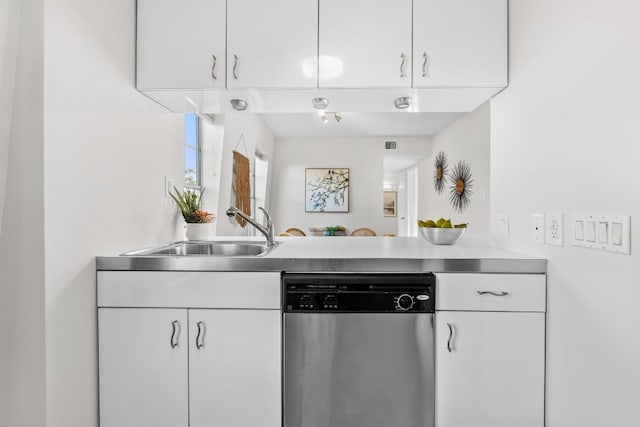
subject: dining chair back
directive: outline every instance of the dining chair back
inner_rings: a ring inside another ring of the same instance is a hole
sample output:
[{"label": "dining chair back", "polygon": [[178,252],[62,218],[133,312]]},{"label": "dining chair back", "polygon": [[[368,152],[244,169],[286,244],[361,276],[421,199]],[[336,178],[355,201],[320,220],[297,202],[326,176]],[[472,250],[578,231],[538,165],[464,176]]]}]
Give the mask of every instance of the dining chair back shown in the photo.
[{"label": "dining chair back", "polygon": [[301,230],[297,228],[289,228],[284,232],[288,233],[293,236],[306,236],[306,234]]},{"label": "dining chair back", "polygon": [[371,229],[366,227],[362,227],[356,229],[351,232],[351,236],[377,236],[377,234]]}]

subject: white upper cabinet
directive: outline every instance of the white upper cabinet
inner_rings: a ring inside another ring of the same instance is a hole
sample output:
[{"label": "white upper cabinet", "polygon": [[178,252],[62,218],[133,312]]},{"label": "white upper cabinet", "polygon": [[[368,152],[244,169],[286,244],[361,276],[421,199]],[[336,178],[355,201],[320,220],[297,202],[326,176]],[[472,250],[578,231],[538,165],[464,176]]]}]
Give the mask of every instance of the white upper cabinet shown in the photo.
[{"label": "white upper cabinet", "polygon": [[507,83],[507,0],[413,0],[413,87],[443,87],[447,86],[468,87],[504,87]]},{"label": "white upper cabinet", "polygon": [[[391,99],[407,95],[397,91],[412,89],[413,111],[470,111],[507,85],[507,0],[192,0],[188,2],[173,0],[137,0],[137,89],[174,112],[185,112],[194,106],[206,112],[229,112],[231,98],[247,99],[253,112],[308,111],[310,103],[309,90],[320,89],[335,101],[340,95],[348,99],[347,107],[353,111],[394,111]],[[341,89],[359,89],[344,96]]]},{"label": "white upper cabinet", "polygon": [[365,88],[388,87],[409,87],[411,83],[411,45],[412,30],[411,26],[412,0],[319,0],[319,88]]},{"label": "white upper cabinet", "polygon": [[317,82],[318,5],[316,0],[274,0],[266,1],[244,0],[228,1],[227,36],[227,85],[228,89],[243,88],[317,88]]},{"label": "white upper cabinet", "polygon": [[138,0],[137,43],[137,86],[138,90],[161,89],[223,89],[225,85],[225,28],[226,19],[225,0],[191,0],[187,2],[172,0]]}]

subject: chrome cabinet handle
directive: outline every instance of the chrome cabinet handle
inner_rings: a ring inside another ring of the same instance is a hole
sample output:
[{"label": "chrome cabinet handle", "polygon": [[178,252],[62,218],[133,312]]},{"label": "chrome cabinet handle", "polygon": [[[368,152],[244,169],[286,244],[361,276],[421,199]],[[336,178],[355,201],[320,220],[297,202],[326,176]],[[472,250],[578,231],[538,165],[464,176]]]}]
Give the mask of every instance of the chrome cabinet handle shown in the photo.
[{"label": "chrome cabinet handle", "polygon": [[401,53],[401,58],[400,73],[400,77],[403,78],[405,77],[405,70],[404,72],[406,60],[406,55],[403,53]]},{"label": "chrome cabinet handle", "polygon": [[172,332],[170,340],[170,345],[172,349],[175,349],[179,344],[179,342],[180,324],[178,320],[175,320],[171,322],[172,328]]},{"label": "chrome cabinet handle", "polygon": [[198,322],[197,323],[197,328],[198,328],[196,340],[196,346],[197,350],[203,349],[204,345],[205,327],[204,322],[200,321]]},{"label": "chrome cabinet handle", "polygon": [[215,54],[212,54],[212,59],[213,61],[211,71],[211,75],[213,79],[213,80],[217,80],[216,71],[217,62],[217,58]]},{"label": "chrome cabinet handle", "polygon": [[449,329],[449,338],[447,342],[447,348],[448,352],[452,353],[452,342],[454,335],[453,325],[449,323],[446,323]]},{"label": "chrome cabinet handle", "polygon": [[500,297],[508,296],[510,294],[507,292],[503,291],[499,293],[492,291],[479,291],[479,290],[476,292],[480,295],[484,295],[487,294],[495,296]]},{"label": "chrome cabinet handle", "polygon": [[238,79],[238,74],[237,72],[239,64],[239,60],[238,56],[234,54],[234,57],[233,74],[234,79]]},{"label": "chrome cabinet handle", "polygon": [[427,77],[427,68],[429,61],[429,54],[428,56],[427,52],[423,52],[423,56],[422,54],[423,59],[422,72],[422,77]]}]

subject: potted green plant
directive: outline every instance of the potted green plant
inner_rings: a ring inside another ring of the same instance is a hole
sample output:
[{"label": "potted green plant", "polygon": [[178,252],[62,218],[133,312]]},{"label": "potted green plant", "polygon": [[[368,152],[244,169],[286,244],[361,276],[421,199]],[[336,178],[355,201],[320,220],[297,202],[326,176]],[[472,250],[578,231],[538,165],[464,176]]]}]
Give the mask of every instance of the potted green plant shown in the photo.
[{"label": "potted green plant", "polygon": [[204,188],[198,193],[193,190],[186,190],[182,193],[174,186],[174,193],[168,193],[176,204],[186,224],[186,236],[188,240],[207,240],[212,237],[212,224],[215,220],[215,215],[206,211],[202,210],[202,199],[204,192]]}]

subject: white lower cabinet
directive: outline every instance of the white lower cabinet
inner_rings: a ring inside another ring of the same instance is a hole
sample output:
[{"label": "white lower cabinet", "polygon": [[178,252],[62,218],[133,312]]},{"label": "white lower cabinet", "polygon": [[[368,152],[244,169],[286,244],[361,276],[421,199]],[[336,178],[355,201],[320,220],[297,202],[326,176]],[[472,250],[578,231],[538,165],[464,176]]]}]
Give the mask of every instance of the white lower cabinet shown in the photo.
[{"label": "white lower cabinet", "polygon": [[232,427],[255,425],[279,427],[281,423],[281,319],[280,312],[275,310],[243,310],[100,308],[99,312],[100,382],[100,413],[101,427],[202,427],[215,425]]},{"label": "white lower cabinet", "polygon": [[545,343],[545,275],[442,274],[437,276],[437,299],[435,351],[436,357],[436,427],[544,427]]},{"label": "white lower cabinet", "polygon": [[100,427],[244,427],[248,426],[281,427],[282,388],[280,285],[280,273],[122,272],[98,272],[98,307]]},{"label": "white lower cabinet", "polygon": [[281,316],[279,311],[269,310],[189,310],[190,323],[196,326],[190,328],[189,380],[190,392],[190,427],[231,426],[256,426],[281,427]]},{"label": "white lower cabinet", "polygon": [[99,324],[99,367],[100,399],[100,427],[188,427],[188,359],[187,310],[175,309],[150,309],[102,308],[98,310]]},{"label": "white lower cabinet", "polygon": [[544,313],[448,312],[438,312],[436,324],[436,427],[542,427],[544,423]]}]

